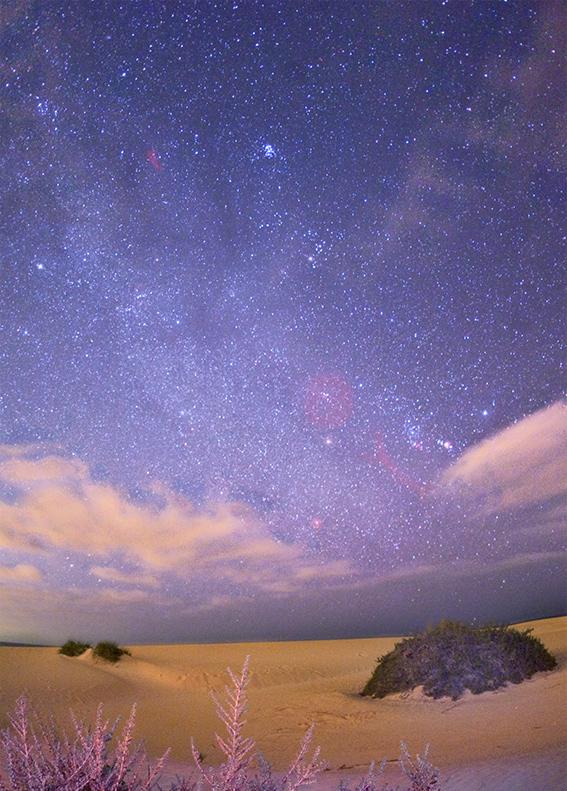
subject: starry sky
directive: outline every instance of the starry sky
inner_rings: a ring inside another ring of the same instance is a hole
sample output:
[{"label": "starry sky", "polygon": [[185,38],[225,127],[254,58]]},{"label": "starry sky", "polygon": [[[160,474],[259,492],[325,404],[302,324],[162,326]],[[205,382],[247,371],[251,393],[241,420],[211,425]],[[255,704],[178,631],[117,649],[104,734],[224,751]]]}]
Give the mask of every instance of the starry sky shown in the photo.
[{"label": "starry sky", "polygon": [[406,632],[447,616],[478,622],[545,616],[565,611],[566,433],[564,374],[565,58],[567,7],[559,0],[276,1],[22,0],[1,11],[1,39],[0,442],[0,639],[56,642],[71,637],[139,642],[317,638]]}]

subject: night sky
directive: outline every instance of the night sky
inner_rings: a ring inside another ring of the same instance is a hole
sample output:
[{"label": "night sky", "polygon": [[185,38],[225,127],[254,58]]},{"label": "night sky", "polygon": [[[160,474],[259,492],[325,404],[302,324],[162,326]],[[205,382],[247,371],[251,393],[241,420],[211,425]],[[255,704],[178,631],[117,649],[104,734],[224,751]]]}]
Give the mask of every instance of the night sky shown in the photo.
[{"label": "night sky", "polygon": [[563,340],[566,142],[565,63],[567,8],[564,2],[324,0],[150,2],[26,0],[4,6],[0,20],[1,169],[0,318],[0,639],[56,642],[70,637],[140,642],[338,637],[406,632],[447,616],[478,622],[546,616],[564,611],[567,445]]}]

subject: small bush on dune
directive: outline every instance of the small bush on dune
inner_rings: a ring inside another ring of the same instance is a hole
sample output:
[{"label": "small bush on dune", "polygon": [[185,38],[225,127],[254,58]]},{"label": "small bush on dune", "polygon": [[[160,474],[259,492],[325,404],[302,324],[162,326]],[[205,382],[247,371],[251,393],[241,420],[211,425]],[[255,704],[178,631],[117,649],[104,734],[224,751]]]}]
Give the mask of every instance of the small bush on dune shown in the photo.
[{"label": "small bush on dune", "polygon": [[104,641],[98,643],[93,650],[93,655],[98,658],[114,663],[118,662],[124,655],[131,656],[131,653],[126,649],[119,647],[115,642],[109,641]]},{"label": "small bush on dune", "polygon": [[494,626],[474,628],[458,622],[444,621],[420,634],[397,643],[393,650],[379,659],[376,669],[362,691],[362,695],[380,698],[392,693],[409,691],[422,685],[425,694],[434,698],[448,696],[456,701],[467,689],[476,694],[504,686],[507,682],[518,683],[538,672],[554,669],[556,661],[539,640],[531,635],[531,629],[521,631],[513,628]]},{"label": "small bush on dune", "polygon": [[[102,719],[102,706],[98,708],[94,729],[88,729],[73,717],[75,735],[60,737],[52,720],[46,723],[31,712],[26,699],[22,697],[17,702],[15,712],[9,717],[10,727],[0,735],[0,742],[4,752],[4,766],[0,768],[0,791],[166,791],[158,781],[169,751],[151,768],[140,746],[132,748],[135,706],[114,749],[111,745],[117,722],[111,727]],[[216,735],[217,743],[226,760],[218,767],[205,767],[202,756],[192,742],[191,747],[199,778],[179,778],[170,786],[169,791],[202,791],[203,787],[215,791],[296,791],[300,788],[314,783],[324,766],[319,760],[319,748],[311,749],[313,726],[305,733],[295,758],[281,779],[274,777],[270,766],[256,750],[253,739],[242,736],[249,674],[247,657],[240,677],[229,671],[233,688],[226,687],[226,701],[222,702],[213,695],[218,715],[226,729],[226,736]],[[427,753],[412,760],[403,743],[400,764],[410,784],[406,791],[440,791],[438,772],[427,760]],[[372,765],[368,774],[353,791],[379,791],[378,778],[386,762],[376,771]],[[349,791],[349,787],[341,782],[340,791]],[[256,775],[250,775],[255,764]]]},{"label": "small bush on dune", "polygon": [[82,655],[85,651],[91,647],[90,644],[84,643],[79,641],[71,640],[67,640],[64,644],[59,650],[58,654],[59,653],[66,656],[74,657]]}]

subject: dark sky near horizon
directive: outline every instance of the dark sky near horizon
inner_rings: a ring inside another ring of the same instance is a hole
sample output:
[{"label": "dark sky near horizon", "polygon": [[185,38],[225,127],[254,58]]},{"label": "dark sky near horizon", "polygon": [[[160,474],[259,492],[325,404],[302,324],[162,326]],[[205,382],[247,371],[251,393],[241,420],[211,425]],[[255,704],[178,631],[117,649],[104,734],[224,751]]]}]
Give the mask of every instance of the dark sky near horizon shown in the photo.
[{"label": "dark sky near horizon", "polygon": [[137,640],[317,637],[404,631],[445,615],[482,620],[546,615],[564,609],[565,444],[564,372],[565,60],[567,8],[563,2],[135,2],[23,2],[2,11],[0,30],[2,52],[0,310],[0,592],[7,605],[0,635],[6,639],[102,635]]}]

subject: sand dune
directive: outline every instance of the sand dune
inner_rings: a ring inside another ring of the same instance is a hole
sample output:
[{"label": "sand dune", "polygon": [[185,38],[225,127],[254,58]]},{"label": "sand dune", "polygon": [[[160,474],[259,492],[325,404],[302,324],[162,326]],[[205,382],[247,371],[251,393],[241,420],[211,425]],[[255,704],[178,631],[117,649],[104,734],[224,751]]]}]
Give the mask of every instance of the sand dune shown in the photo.
[{"label": "sand dune", "polygon": [[[247,653],[251,655],[252,678],[249,691],[248,732],[276,769],[283,769],[294,753],[307,726],[316,722],[315,740],[333,772],[322,779],[321,788],[330,787],[338,771],[347,776],[361,775],[372,759],[396,759],[402,738],[414,752],[430,742],[432,761],[442,769],[450,789],[561,789],[561,753],[567,741],[567,617],[536,621],[529,624],[559,660],[559,670],[538,675],[520,685],[476,696],[468,695],[456,702],[445,700],[433,701],[417,694],[374,700],[359,697],[358,693],[374,668],[377,657],[391,649],[397,638],[243,644],[131,646],[133,657],[124,657],[116,666],[96,660],[90,652],[77,659],[60,656],[54,648],[0,647],[0,726],[6,725],[6,715],[21,692],[26,692],[37,707],[68,721],[68,708],[91,721],[97,704],[103,701],[107,716],[126,715],[134,701],[138,706],[136,735],[144,740],[150,755],[155,756],[171,745],[173,764],[188,762],[191,735],[211,764],[221,759],[213,740],[218,725],[209,691],[221,691],[227,681],[226,666],[239,670]],[[389,769],[386,777],[395,782],[395,770]],[[530,784],[530,773],[540,779]],[[549,779],[538,786],[546,771]]]}]

